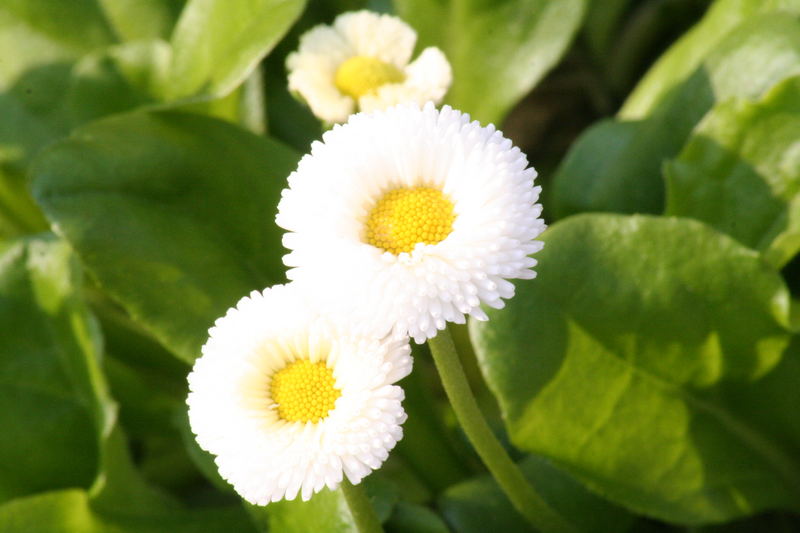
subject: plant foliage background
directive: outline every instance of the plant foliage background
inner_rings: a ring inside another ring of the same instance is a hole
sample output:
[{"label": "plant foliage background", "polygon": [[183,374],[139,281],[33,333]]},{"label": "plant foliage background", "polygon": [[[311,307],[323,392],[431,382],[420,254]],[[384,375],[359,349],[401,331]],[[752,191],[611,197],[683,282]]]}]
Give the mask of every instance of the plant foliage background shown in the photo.
[{"label": "plant foliage background", "polygon": [[[186,421],[186,375],[215,318],[249,291],[285,281],[279,232],[273,221],[279,194],[300,156],[322,132],[316,120],[287,94],[284,61],[304,30],[348,10],[365,8],[398,14],[419,32],[418,46],[439,45],[452,63],[455,81],[445,101],[481,121],[499,124],[540,171],[549,223],[536,281],[520,283],[507,308],[457,331],[483,409],[548,501],[585,531],[641,533],[659,531],[800,531],[800,2],[796,0],[308,0],[0,0],[0,532],[90,533],[355,531],[341,494],[323,491],[308,503],[282,501],[260,509],[242,504],[194,441]],[[405,380],[406,434],[385,466],[367,479],[367,490],[387,531],[422,533],[530,530],[484,472],[450,414],[424,347],[416,347],[414,372]]]}]

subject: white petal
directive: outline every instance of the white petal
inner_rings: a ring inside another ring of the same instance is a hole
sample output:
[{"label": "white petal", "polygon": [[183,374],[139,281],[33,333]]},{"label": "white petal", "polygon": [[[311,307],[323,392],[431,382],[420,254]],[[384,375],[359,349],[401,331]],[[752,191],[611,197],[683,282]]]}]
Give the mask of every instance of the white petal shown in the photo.
[{"label": "white petal", "polygon": [[[409,64],[416,40],[416,32],[399,18],[365,11],[340,14],[331,26],[316,26],[301,37],[299,49],[287,57],[289,89],[309,106],[316,116],[329,123],[342,123],[354,112],[386,108],[397,103],[412,102],[422,104],[428,101],[441,102],[452,80],[451,68],[442,52],[435,48],[426,48],[417,60]],[[339,91],[335,84],[336,74],[342,63],[355,56],[371,57],[392,64],[406,75],[402,83],[386,84],[358,99],[358,102]]]},{"label": "white petal", "polygon": [[302,36],[298,51],[287,56],[289,90],[299,95],[309,106],[315,115],[329,122],[342,122],[354,111],[355,103],[353,99],[341,94],[335,86],[335,74],[339,65],[354,54],[353,49],[340,33],[328,26],[320,25],[311,29]]},{"label": "white petal", "polygon": [[352,47],[356,55],[373,57],[392,64],[401,69],[407,65],[411,57],[416,40],[416,32],[409,26],[398,18],[388,15],[382,15],[368,11],[359,11],[339,15],[334,22],[334,27]]},{"label": "white petal", "polygon": [[452,81],[452,71],[449,63],[442,52],[438,48],[430,47],[425,49],[415,61],[406,67],[405,72],[406,78],[403,83],[383,85],[375,94],[369,94],[362,96],[359,100],[360,110],[365,111],[384,109],[394,105],[406,102],[413,102],[422,105],[429,101],[439,104],[444,97]]},{"label": "white petal", "polygon": [[[434,335],[448,321],[463,323],[465,314],[484,320],[481,304],[502,307],[502,299],[513,296],[513,286],[506,279],[532,279],[535,261],[526,255],[539,250],[543,244],[535,239],[545,228],[538,202],[539,188],[532,185],[536,174],[520,151],[493,126],[482,127],[462,113],[445,106],[440,112],[430,102],[421,109],[415,105],[401,105],[382,111],[353,115],[347,124],[330,129],[300,162],[282,195],[276,222],[290,233],[283,243],[292,251],[285,257],[290,279],[301,280],[313,290],[321,305],[340,318],[376,335],[412,336],[418,343]],[[451,234],[437,244],[418,244],[412,252],[393,255],[363,242],[365,221],[370,209],[388,189],[421,185],[440,188],[453,202],[456,216]]]},{"label": "white petal", "polygon": [[[190,425],[201,447],[214,454],[221,474],[246,500],[258,505],[298,496],[305,500],[325,486],[335,486],[340,482],[350,458],[339,456],[344,442],[370,452],[352,471],[362,477],[379,466],[402,434],[399,426],[406,417],[399,401],[386,401],[387,396],[402,398],[402,390],[394,383],[410,372],[411,360],[409,343],[388,338],[362,337],[329,321],[314,310],[306,292],[295,284],[271,288],[245,297],[216,322],[189,377],[190,393],[188,399]],[[325,362],[332,371],[341,394],[327,417],[315,424],[281,420],[269,391],[272,375],[292,361],[301,358]],[[373,450],[377,437],[384,444],[380,450]]]}]

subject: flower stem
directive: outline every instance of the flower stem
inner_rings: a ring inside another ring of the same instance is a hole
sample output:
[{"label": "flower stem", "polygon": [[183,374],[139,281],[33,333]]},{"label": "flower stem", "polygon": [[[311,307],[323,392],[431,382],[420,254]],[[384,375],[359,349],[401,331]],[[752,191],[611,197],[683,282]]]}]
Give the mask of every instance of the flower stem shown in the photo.
[{"label": "flower stem", "polygon": [[254,69],[242,86],[242,90],[239,115],[239,119],[242,125],[257,135],[264,135],[267,131],[267,118],[266,101],[264,91],[264,78],[262,67],[260,66]]},{"label": "flower stem", "polygon": [[383,533],[383,529],[374,509],[361,485],[353,485],[345,478],[340,487],[354,520],[359,533]]},{"label": "flower stem", "polygon": [[519,513],[538,529],[543,532],[573,533],[577,530],[550,506],[543,499],[523,475],[494,435],[481,412],[470,388],[450,333],[449,329],[444,329],[437,336],[427,340],[444,388],[459,422],[481,459]]}]

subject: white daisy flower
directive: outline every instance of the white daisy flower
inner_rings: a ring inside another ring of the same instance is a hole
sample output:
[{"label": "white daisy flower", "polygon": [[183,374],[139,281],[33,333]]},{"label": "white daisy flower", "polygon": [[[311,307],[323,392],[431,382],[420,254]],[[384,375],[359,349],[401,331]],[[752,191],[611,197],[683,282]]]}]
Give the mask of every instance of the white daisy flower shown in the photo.
[{"label": "white daisy flower", "polygon": [[381,109],[403,102],[416,102],[421,105],[428,101],[440,102],[449,88],[452,78],[451,68],[443,53],[436,47],[426,48],[415,61],[409,64],[416,40],[416,32],[398,18],[366,11],[344,13],[337,17],[332,26],[318,25],[301,36],[299,49],[287,57],[289,89],[307,103],[316,116],[329,123],[342,123],[354,112]]},{"label": "white daisy flower", "polygon": [[523,153],[491,125],[483,127],[467,115],[446,106],[439,112],[429,103],[422,110],[414,105],[402,105],[383,111],[353,115],[348,123],[326,132],[290,176],[279,205],[277,223],[288,231],[283,245],[291,251],[284,258],[289,278],[316,285],[316,293],[343,316],[354,317],[366,329],[412,336],[418,343],[433,336],[449,322],[463,323],[466,315],[486,319],[480,303],[499,309],[515,293],[511,278],[529,279],[535,277],[533,255],[544,245],[535,239],[545,228],[538,199],[541,188],[533,185],[536,174]]},{"label": "white daisy flower", "polygon": [[381,465],[402,435],[401,425],[407,418],[401,406],[404,390],[393,384],[410,373],[412,363],[408,341],[353,335],[313,314],[307,300],[293,284],[252,292],[216,322],[189,377],[190,392],[188,399],[190,425],[201,447],[215,455],[219,472],[246,501],[260,505],[283,499],[294,499],[299,493],[305,501],[324,487],[337,488],[345,475],[354,484]]}]

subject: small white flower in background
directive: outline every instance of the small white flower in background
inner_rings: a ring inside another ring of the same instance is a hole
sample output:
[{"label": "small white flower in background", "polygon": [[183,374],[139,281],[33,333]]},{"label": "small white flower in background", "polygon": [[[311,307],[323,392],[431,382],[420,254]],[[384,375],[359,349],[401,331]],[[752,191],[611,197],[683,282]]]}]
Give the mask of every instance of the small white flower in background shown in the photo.
[{"label": "small white flower in background", "polygon": [[354,484],[381,465],[402,435],[401,424],[407,419],[401,404],[404,395],[400,386],[392,385],[410,372],[412,363],[408,341],[352,335],[313,314],[308,302],[293,284],[266,289],[244,298],[222,318],[218,319],[189,377],[190,393],[188,399],[190,425],[201,447],[215,455],[219,472],[246,501],[260,505],[283,499],[294,499],[299,493],[305,501],[324,487],[337,488],[345,475]]},{"label": "small white flower in background", "polygon": [[287,58],[289,89],[304,100],[318,118],[330,123],[342,123],[354,112],[381,109],[403,102],[415,102],[421,105],[428,101],[439,103],[449,88],[452,78],[451,68],[443,53],[436,47],[425,48],[415,61],[409,64],[416,40],[416,34],[413,29],[396,17],[365,11],[344,13],[336,18],[332,26],[320,25],[313,28],[301,37],[299,49]]},{"label": "small white flower in background", "polygon": [[279,205],[277,223],[288,231],[283,243],[290,251],[284,258],[289,277],[316,286],[315,294],[340,316],[354,317],[366,329],[411,336],[419,343],[434,335],[449,322],[463,323],[466,315],[486,319],[480,303],[499,308],[515,293],[510,278],[533,279],[536,261],[528,256],[543,248],[536,238],[545,228],[538,199],[540,188],[533,185],[536,174],[523,153],[491,125],[484,127],[469,120],[469,116],[446,106],[440,111],[428,103],[423,110],[414,105],[399,105],[388,110],[354,115],[348,122],[325,133],[322,142],[315,142],[290,178]]}]

